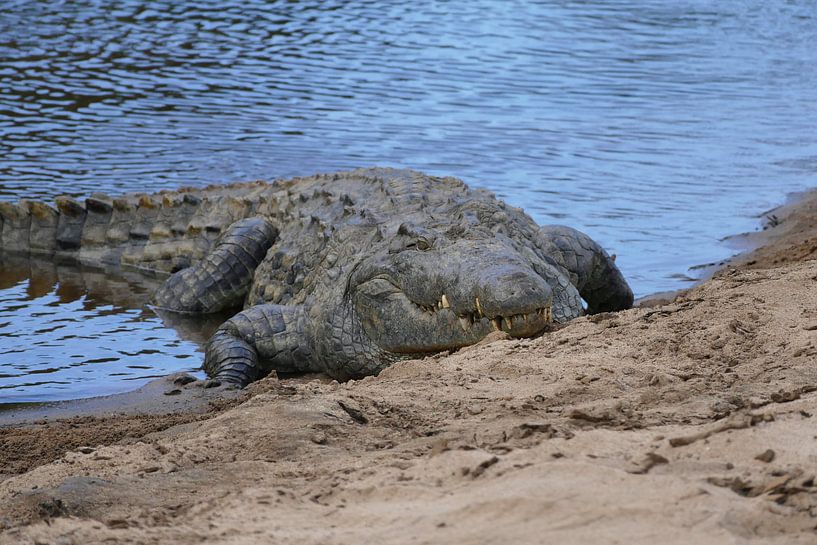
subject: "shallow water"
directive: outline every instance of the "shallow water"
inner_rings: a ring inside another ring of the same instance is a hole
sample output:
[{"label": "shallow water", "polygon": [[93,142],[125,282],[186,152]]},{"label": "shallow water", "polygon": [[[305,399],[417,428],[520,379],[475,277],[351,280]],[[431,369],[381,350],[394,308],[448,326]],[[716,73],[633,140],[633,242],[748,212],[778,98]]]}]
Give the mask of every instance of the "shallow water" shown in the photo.
[{"label": "shallow water", "polygon": [[133,389],[150,379],[175,372],[186,371],[204,377],[198,370],[202,360],[202,347],[223,316],[212,319],[188,319],[170,315],[164,321],[145,305],[161,279],[145,278],[142,274],[91,269],[39,259],[33,260],[0,254],[0,400],[1,404],[76,398],[111,394]]},{"label": "shallow water", "polygon": [[[469,0],[429,2],[306,0],[296,2],[83,0],[68,2],[4,0],[0,14],[0,199],[148,190],[242,179],[282,177],[371,165],[405,166],[436,174],[450,174],[491,189],[513,204],[524,207],[539,223],[564,223],[581,228],[612,250],[638,295],[685,286],[691,265],[716,261],[732,253],[719,239],[757,226],[756,214],[783,201],[788,192],[817,185],[817,54],[817,9],[811,1],[560,1]],[[52,365],[33,348],[26,351],[27,365]],[[4,289],[0,302],[16,297]]]}]

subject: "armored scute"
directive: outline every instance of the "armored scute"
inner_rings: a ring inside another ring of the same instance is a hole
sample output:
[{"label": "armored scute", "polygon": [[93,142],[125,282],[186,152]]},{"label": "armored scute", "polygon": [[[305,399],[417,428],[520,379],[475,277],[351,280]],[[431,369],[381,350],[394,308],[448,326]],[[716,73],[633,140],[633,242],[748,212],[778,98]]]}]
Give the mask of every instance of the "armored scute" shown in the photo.
[{"label": "armored scute", "polygon": [[173,273],[154,297],[156,307],[179,313],[211,313],[234,309],[238,312],[220,327],[208,343],[204,367],[216,380],[244,385],[273,369],[288,372],[317,371],[342,379],[375,374],[395,361],[473,344],[497,329],[519,338],[541,333],[551,321],[566,322],[586,311],[592,313],[630,308],[634,295],[610,256],[588,236],[566,226],[538,226],[524,211],[506,205],[487,191],[471,189],[455,178],[430,177],[413,171],[374,168],[267,183],[257,182],[114,197],[95,194],[82,203],[62,196],[54,206],[36,202],[0,203],[0,240],[4,251],[52,254],[94,266],[113,265]]}]

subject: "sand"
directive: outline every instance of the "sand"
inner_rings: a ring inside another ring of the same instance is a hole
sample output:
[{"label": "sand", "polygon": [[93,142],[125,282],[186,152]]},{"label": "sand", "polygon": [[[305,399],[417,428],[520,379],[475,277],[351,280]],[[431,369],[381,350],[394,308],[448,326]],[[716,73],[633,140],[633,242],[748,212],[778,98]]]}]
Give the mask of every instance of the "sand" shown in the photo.
[{"label": "sand", "polygon": [[707,543],[817,543],[817,221],[817,195],[809,195],[792,208],[775,212],[775,225],[749,240],[767,245],[730,263],[708,281],[665,302],[621,312],[581,318],[535,339],[516,340],[498,337],[461,351],[394,365],[379,376],[342,384],[315,377],[287,380],[265,379],[230,399],[221,392],[166,381],[159,387],[199,401],[146,415],[138,411],[16,424],[0,430],[0,544],[191,543],[239,544],[480,543],[672,544]]}]

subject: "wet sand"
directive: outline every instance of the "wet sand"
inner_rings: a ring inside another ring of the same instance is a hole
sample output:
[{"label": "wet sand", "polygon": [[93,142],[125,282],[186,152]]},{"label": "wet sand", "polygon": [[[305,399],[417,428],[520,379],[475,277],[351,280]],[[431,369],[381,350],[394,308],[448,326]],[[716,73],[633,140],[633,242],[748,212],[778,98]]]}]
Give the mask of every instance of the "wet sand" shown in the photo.
[{"label": "wet sand", "polygon": [[152,385],[152,414],[142,414],[137,402],[123,413],[98,411],[22,418],[0,430],[0,544],[67,543],[457,543],[817,543],[817,431],[817,194],[810,194],[787,208],[770,212],[769,227],[740,241],[764,246],[730,261],[707,282],[652,306],[582,318],[533,340],[497,339],[450,354],[397,364],[377,377],[343,384],[319,379],[263,380],[242,392],[208,391],[196,383],[178,385],[169,380]]}]

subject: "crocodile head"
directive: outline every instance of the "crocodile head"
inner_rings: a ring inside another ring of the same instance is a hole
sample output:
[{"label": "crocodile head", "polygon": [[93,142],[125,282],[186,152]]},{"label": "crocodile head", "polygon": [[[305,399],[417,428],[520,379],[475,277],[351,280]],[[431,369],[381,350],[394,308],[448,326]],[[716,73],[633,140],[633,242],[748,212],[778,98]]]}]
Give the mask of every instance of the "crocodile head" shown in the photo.
[{"label": "crocodile head", "polygon": [[400,355],[414,355],[463,347],[477,342],[493,331],[503,331],[514,337],[527,337],[541,332],[552,319],[553,292],[547,280],[535,270],[530,258],[520,254],[509,240],[476,228],[443,233],[404,223],[390,240],[386,240],[378,251],[360,263],[350,277],[346,292],[366,336],[385,352]]}]

